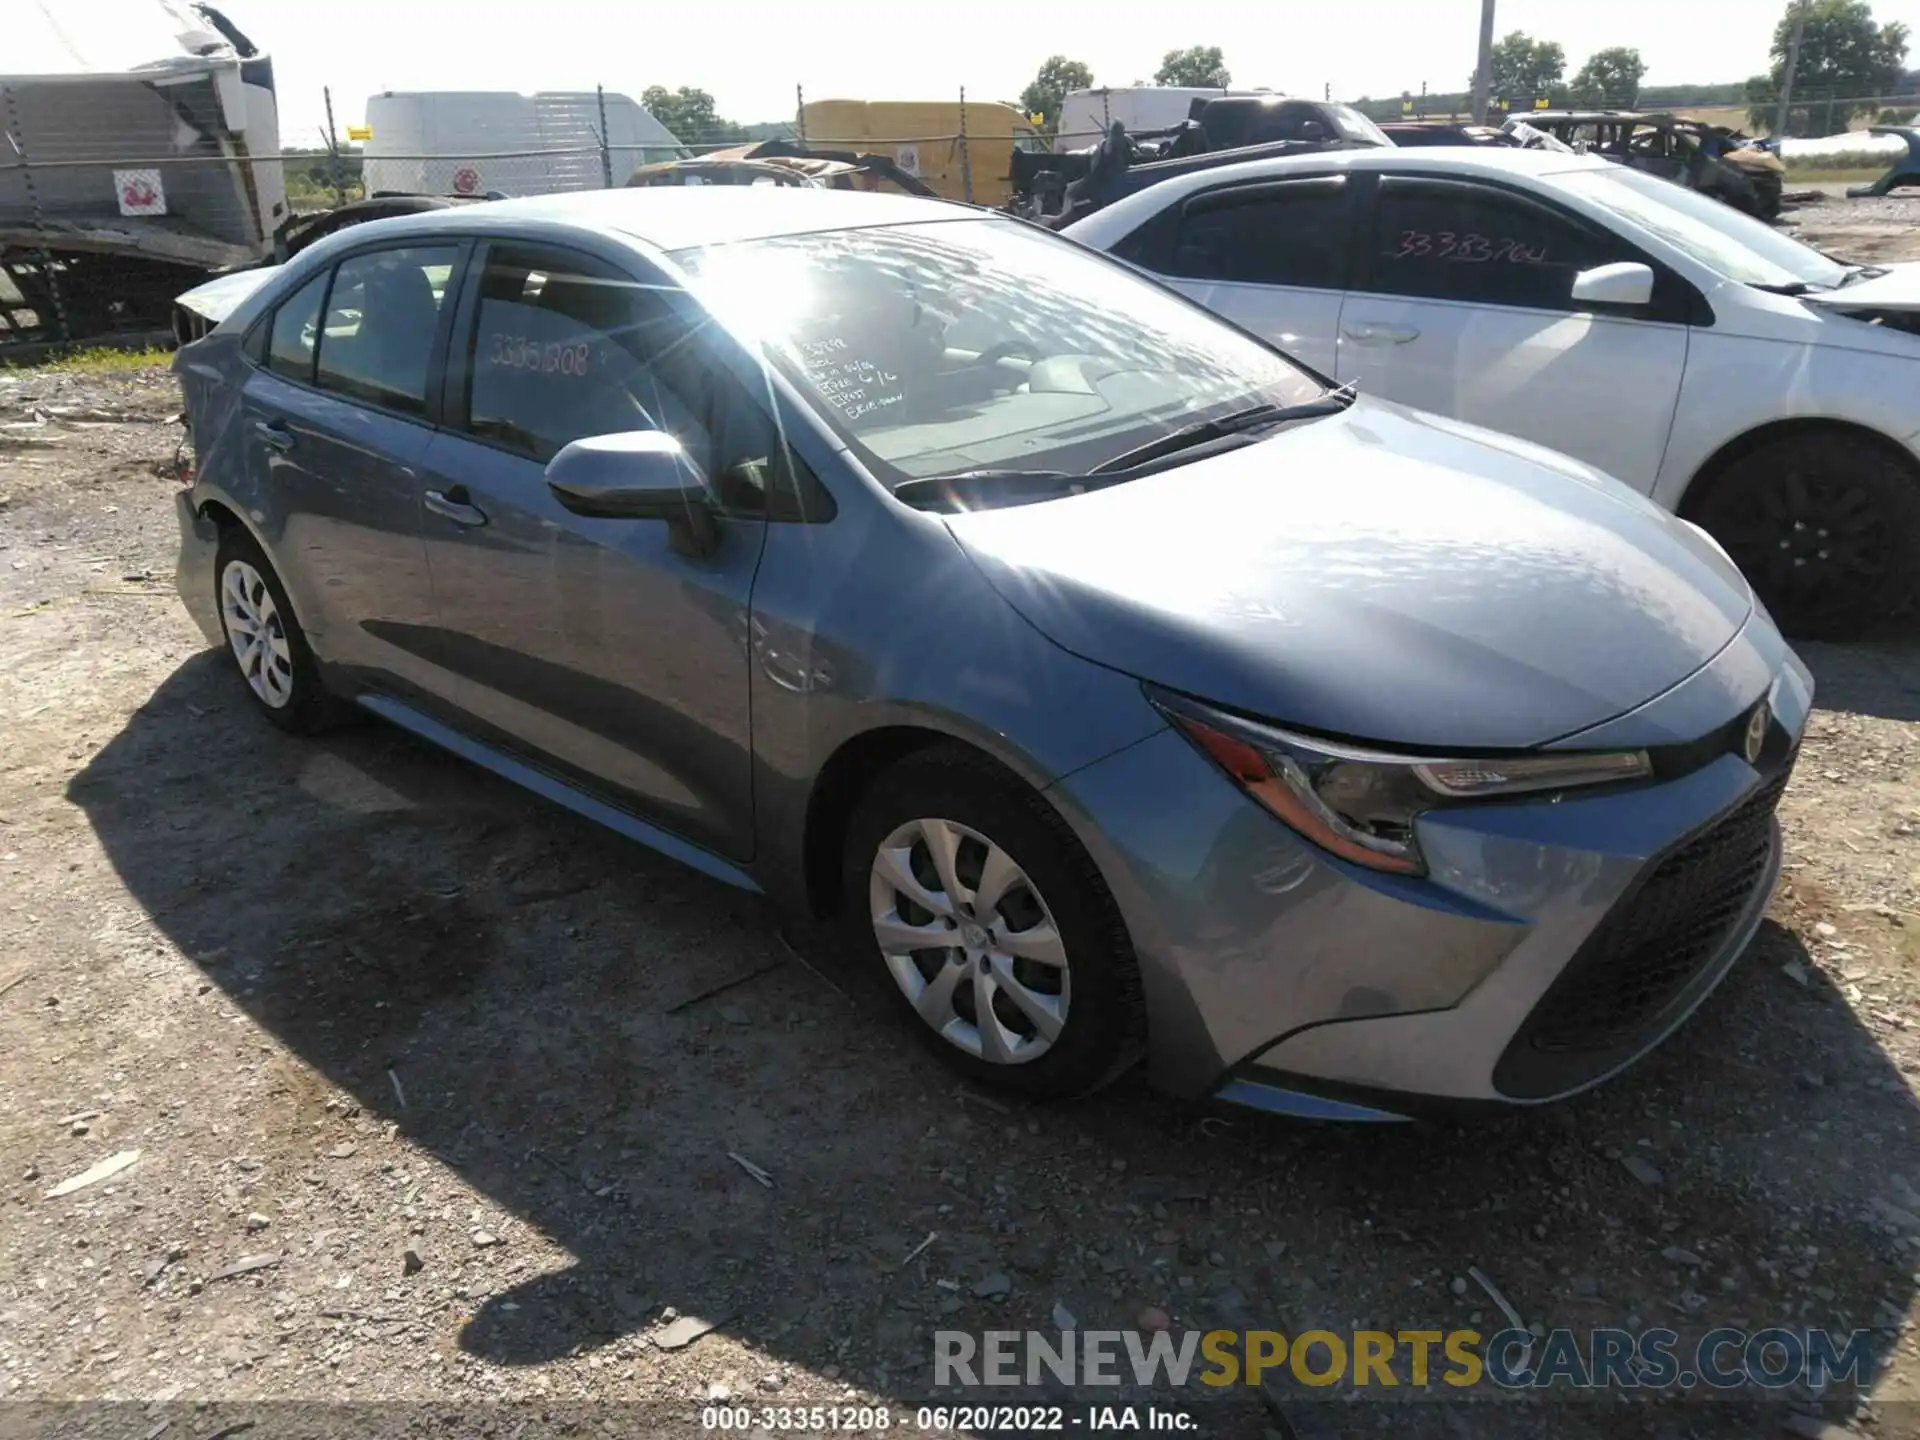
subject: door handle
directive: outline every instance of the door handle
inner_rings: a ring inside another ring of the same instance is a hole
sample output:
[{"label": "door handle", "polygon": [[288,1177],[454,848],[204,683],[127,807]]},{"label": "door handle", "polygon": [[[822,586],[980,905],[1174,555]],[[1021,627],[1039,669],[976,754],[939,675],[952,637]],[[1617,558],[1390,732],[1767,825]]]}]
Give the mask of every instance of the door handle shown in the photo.
[{"label": "door handle", "polygon": [[464,486],[456,485],[446,492],[431,490],[425,492],[423,502],[427,509],[461,526],[474,527],[485,525],[488,518],[484,511],[473,505]]},{"label": "door handle", "polygon": [[269,448],[283,453],[292,449],[295,443],[293,435],[283,424],[260,420],[254,422],[255,433]]},{"label": "door handle", "polygon": [[1365,345],[1398,345],[1408,343],[1419,338],[1421,331],[1417,328],[1361,322],[1344,327],[1343,333],[1354,342]]}]

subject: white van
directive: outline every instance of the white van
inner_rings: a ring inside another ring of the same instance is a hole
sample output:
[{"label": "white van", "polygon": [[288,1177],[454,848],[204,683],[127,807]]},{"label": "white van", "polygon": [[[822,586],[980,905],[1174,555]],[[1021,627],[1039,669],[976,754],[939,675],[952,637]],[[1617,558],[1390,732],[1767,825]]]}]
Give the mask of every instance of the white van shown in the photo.
[{"label": "white van", "polygon": [[[600,150],[600,97],[594,92],[386,92],[368,98],[365,118],[371,133],[362,150],[366,194],[484,195],[493,192],[519,196],[603,188],[608,184]],[[611,149],[612,184],[620,186],[638,165],[690,157],[690,152],[652,115],[628,96],[608,92],[604,97],[606,131]]]},{"label": "white van", "polygon": [[1228,95],[1248,95],[1270,93],[1268,89],[1228,89],[1146,86],[1077,90],[1063,97],[1053,149],[1057,152],[1088,148],[1102,140],[1113,119],[1122,122],[1129,133],[1170,129],[1188,119],[1193,101]]}]

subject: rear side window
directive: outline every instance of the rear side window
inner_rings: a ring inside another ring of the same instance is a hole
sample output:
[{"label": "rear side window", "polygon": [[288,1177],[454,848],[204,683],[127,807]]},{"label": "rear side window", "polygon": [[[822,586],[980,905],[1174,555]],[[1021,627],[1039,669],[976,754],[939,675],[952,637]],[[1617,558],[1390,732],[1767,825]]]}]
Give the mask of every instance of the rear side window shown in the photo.
[{"label": "rear side window", "polygon": [[430,365],[439,316],[458,251],[451,245],[424,245],[385,250],[348,258],[337,267],[319,349],[317,383],[323,388],[405,414],[424,414]]},{"label": "rear side window", "polygon": [[1502,191],[1474,184],[1387,181],[1379,192],[1371,242],[1372,290],[1386,294],[1551,310],[1570,310],[1573,279],[1582,270],[1624,258],[1615,242],[1547,209]]},{"label": "rear side window", "polygon": [[320,322],[320,312],[328,278],[323,272],[303,286],[279,306],[273,317],[265,362],[269,371],[304,382],[311,382]]},{"label": "rear side window", "polygon": [[1187,201],[1175,231],[1164,272],[1170,276],[1223,283],[1243,283],[1339,290],[1346,288],[1348,259],[1351,254],[1348,192],[1342,183],[1305,181],[1242,187],[1198,195]]}]

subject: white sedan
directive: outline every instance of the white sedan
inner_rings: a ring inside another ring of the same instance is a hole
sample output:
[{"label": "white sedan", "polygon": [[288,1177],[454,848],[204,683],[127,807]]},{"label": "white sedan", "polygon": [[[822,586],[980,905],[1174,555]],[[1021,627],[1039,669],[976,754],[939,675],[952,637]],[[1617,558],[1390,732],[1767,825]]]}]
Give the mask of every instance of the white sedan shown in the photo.
[{"label": "white sedan", "polygon": [[1850,267],[1696,192],[1597,158],[1516,149],[1342,151],[1256,161],[1168,179],[1089,216],[1064,233],[1140,267],[1325,373],[1378,396],[1537,442],[1609,473],[1709,530],[1739,564],[1787,633],[1810,638],[1853,635],[1909,600],[1920,547],[1920,266]]}]

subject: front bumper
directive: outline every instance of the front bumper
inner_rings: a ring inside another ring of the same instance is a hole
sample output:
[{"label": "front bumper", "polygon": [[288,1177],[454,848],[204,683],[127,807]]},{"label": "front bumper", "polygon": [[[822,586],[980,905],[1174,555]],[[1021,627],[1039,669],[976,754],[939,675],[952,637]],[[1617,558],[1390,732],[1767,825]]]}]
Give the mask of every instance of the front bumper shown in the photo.
[{"label": "front bumper", "polygon": [[[1741,674],[1752,687],[1728,698],[1727,721],[1770,693],[1773,727],[1757,766],[1726,752],[1659,783],[1578,798],[1457,808],[1429,814],[1419,829],[1431,876],[1417,882],[1357,869],[1323,854],[1252,803],[1176,733],[1164,732],[1063,781],[1052,792],[1106,876],[1135,941],[1149,1010],[1149,1078],[1175,1094],[1223,1098],[1322,1119],[1393,1119],[1405,1112],[1395,1097],[1516,1105],[1561,1098],[1616,1074],[1676,1028],[1730,968],[1759,924],[1779,868],[1778,840],[1771,813],[1811,707],[1811,677],[1762,622],[1703,673]],[[1630,921],[1657,908],[1664,924],[1688,913],[1687,869],[1708,849],[1718,856],[1710,926],[1662,971],[1671,946],[1642,944],[1640,989],[1619,957],[1637,955]],[[1671,692],[1671,705],[1699,709],[1702,685],[1692,682]],[[1651,736],[1674,725],[1656,701],[1642,718]],[[1737,830],[1745,851],[1723,855],[1710,843]],[[1611,1003],[1614,1011],[1583,1031],[1578,1017]]]},{"label": "front bumper", "polygon": [[176,587],[188,612],[211,645],[222,646],[226,643],[216,600],[216,560],[219,542],[218,527],[195,509],[193,489],[185,488],[175,494],[176,516],[180,531],[180,550],[175,569]]}]

